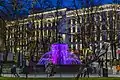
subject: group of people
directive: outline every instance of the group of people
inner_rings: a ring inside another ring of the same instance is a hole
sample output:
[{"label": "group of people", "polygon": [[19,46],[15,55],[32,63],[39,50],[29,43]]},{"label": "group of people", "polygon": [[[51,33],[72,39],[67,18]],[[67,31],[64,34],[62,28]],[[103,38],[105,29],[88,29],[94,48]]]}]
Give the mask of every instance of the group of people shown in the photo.
[{"label": "group of people", "polygon": [[[19,77],[21,76],[17,73],[17,69],[16,65],[13,65],[11,69],[11,75],[12,73],[15,77]],[[25,65],[22,70],[23,74],[27,75],[26,76],[26,78],[28,78],[29,70],[28,66],[26,65]]]},{"label": "group of people", "polygon": [[[13,65],[11,68],[11,75],[12,73],[15,77],[19,77],[21,76],[17,73],[17,69],[16,65]],[[28,72],[29,74],[28,66],[24,66],[23,68],[23,72],[26,76],[27,79],[28,77]],[[0,78],[2,75],[2,65],[0,65]]]},{"label": "group of people", "polygon": [[[85,77],[89,77],[90,74],[95,73],[96,74],[97,72],[100,77],[101,75],[101,64],[100,66],[101,62],[100,64],[98,60],[98,64],[94,64],[95,65],[97,66],[93,66],[93,64],[88,64],[86,64],[85,60],[83,60],[81,65],[79,69],[80,74],[77,76]],[[48,77],[54,76],[54,75],[56,71],[55,72],[56,67],[55,64],[52,63],[52,61],[48,61],[45,65],[45,71],[48,75]],[[96,63],[97,63],[97,62],[96,61]]]},{"label": "group of people", "polygon": [[85,60],[84,59],[81,63],[78,74],[76,77],[77,80],[78,80],[79,77],[89,77],[90,74],[98,74],[98,76],[101,76],[101,73],[103,65],[101,64],[103,64],[102,61],[98,60],[94,62],[88,63],[89,62]]},{"label": "group of people", "polygon": [[[81,73],[77,76],[80,77],[78,76],[85,77],[87,76],[88,78],[90,74],[92,74],[94,68],[92,68],[88,63],[87,65],[85,61],[82,61],[82,63],[79,69],[79,73]],[[53,62],[51,60],[49,61],[45,64],[45,71],[47,75],[47,77],[49,77],[54,76],[54,75],[56,71],[55,72],[56,68],[55,64],[53,64]],[[17,69],[16,65],[13,65],[11,69],[11,75],[12,73],[15,77],[19,77],[21,76],[17,73]],[[27,79],[28,77],[29,71],[29,67],[26,65],[25,65],[22,70],[23,72],[26,76]],[[0,77],[2,72],[2,67],[0,65]],[[100,71],[99,74],[100,75],[101,75]]]},{"label": "group of people", "polygon": [[85,64],[85,61],[82,61],[82,63],[79,69],[79,75],[78,73],[77,77],[81,76],[79,77],[87,77],[85,76],[89,77],[90,72],[91,74],[91,70],[90,66]]},{"label": "group of people", "polygon": [[[55,70],[55,65],[51,62],[53,61],[48,61],[45,65],[45,71],[47,75],[48,73],[48,77],[54,76]],[[17,66],[15,65],[14,64],[11,68],[11,74],[12,74],[16,77],[20,77],[20,76],[17,71]],[[22,73],[26,75],[26,78],[28,78],[29,70],[29,68],[26,64],[22,69]],[[1,74],[3,73],[2,70],[2,65],[0,65],[0,77],[3,76]]]},{"label": "group of people", "polygon": [[[51,60],[49,61],[45,64],[45,71],[47,75],[47,77],[49,77],[54,76],[55,70],[55,66]],[[11,73],[16,77],[20,77],[16,70],[16,66],[14,64],[13,67],[11,69]],[[25,77],[28,78],[29,69],[27,65],[25,65],[23,69],[23,73],[27,76]]]}]

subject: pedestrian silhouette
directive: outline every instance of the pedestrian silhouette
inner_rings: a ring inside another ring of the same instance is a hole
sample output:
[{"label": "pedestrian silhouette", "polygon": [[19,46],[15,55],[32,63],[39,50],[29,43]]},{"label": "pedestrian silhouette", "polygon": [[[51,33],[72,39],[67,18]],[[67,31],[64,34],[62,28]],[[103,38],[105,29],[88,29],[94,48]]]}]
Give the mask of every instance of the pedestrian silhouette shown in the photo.
[{"label": "pedestrian silhouette", "polygon": [[48,61],[50,62],[46,63],[45,68],[45,72],[46,72],[48,77],[54,76],[55,71],[54,73],[55,69],[55,65],[51,62],[53,61]]},{"label": "pedestrian silhouette", "polygon": [[2,65],[0,65],[0,76],[1,78],[2,70]]},{"label": "pedestrian silhouette", "polygon": [[29,70],[29,68],[26,64],[23,68],[23,72],[26,76],[26,78],[28,78]]},{"label": "pedestrian silhouette", "polygon": [[12,74],[16,77],[20,77],[17,72],[16,70],[16,66],[14,64],[11,69],[11,74]]}]

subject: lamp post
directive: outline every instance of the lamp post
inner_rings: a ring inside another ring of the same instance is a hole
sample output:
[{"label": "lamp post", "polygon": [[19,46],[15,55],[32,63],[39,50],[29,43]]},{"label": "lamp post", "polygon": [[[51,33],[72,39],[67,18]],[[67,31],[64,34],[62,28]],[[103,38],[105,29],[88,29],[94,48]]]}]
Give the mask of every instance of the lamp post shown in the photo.
[{"label": "lamp post", "polygon": [[20,66],[21,66],[21,62],[22,64],[21,59],[20,49],[21,48],[17,47],[17,53],[18,51],[17,60],[17,65]]}]

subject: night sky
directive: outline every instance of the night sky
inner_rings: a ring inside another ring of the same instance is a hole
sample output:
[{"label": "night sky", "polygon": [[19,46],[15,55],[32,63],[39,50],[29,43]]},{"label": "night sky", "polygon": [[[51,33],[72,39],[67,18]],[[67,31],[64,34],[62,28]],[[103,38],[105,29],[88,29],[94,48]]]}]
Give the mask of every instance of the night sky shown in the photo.
[{"label": "night sky", "polygon": [[[0,16],[5,17],[7,16],[11,18],[11,17],[15,17],[16,14],[18,16],[29,15],[32,10],[39,10],[46,9],[48,6],[45,6],[41,8],[41,5],[39,4],[43,3],[42,4],[44,3],[44,5],[49,5],[49,9],[50,8],[55,8],[57,5],[56,6],[57,0],[17,0],[17,8],[18,9],[14,10],[12,1],[14,0],[0,0]],[[74,8],[73,1],[74,0],[61,0],[61,5],[58,6],[61,8],[65,7],[70,8]],[[101,5],[105,4],[109,4],[113,3],[113,0],[92,0],[91,1],[90,3],[92,2],[94,4],[93,6]],[[82,2],[80,1],[84,1],[83,3],[84,3],[84,7],[88,7],[91,5],[89,3],[89,6],[87,3],[87,6],[85,1],[87,1],[87,0],[75,0],[76,2],[77,8],[79,8],[83,7],[81,4]],[[45,3],[46,2],[40,2],[43,1],[48,1]],[[33,1],[37,1],[38,2],[33,2]],[[120,4],[120,0],[118,0],[119,2]],[[89,2],[90,0],[88,0]]]},{"label": "night sky", "polygon": [[[96,3],[100,1],[101,1],[102,4],[106,4],[113,3],[113,0],[92,0]],[[71,2],[74,0],[63,0],[63,5],[66,6],[70,6],[74,3]],[[57,0],[51,0],[53,4],[56,4]],[[81,0],[76,0],[76,4],[79,4],[80,1],[83,1]],[[86,0],[83,0],[84,1]]]}]

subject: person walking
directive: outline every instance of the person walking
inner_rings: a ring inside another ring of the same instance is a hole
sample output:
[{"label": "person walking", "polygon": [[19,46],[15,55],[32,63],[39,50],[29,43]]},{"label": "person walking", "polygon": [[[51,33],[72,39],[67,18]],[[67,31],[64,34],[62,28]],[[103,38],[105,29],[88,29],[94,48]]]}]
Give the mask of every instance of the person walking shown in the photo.
[{"label": "person walking", "polygon": [[0,65],[0,78],[2,75],[2,65]]},{"label": "person walking", "polygon": [[85,60],[84,60],[80,63],[82,63],[80,66],[78,73],[76,77],[76,80],[78,80],[80,76],[83,77],[85,70],[85,65],[86,67]]},{"label": "person walking", "polygon": [[78,75],[82,77],[83,77],[84,71],[85,70],[82,71],[83,68],[81,67],[80,66],[79,71],[82,72]]},{"label": "person walking", "polygon": [[84,77],[86,77],[87,73],[87,69],[86,66],[83,70]]},{"label": "person walking", "polygon": [[28,78],[29,70],[29,68],[26,64],[23,68],[23,72],[26,76],[26,78]]},{"label": "person walking", "polygon": [[17,72],[16,69],[16,65],[13,65],[11,69],[11,74],[12,74],[16,77],[20,77]]},{"label": "person walking", "polygon": [[49,62],[45,64],[45,72],[46,72],[48,77],[54,76],[54,72],[55,66],[52,62],[53,61],[49,61]]},{"label": "person walking", "polygon": [[86,65],[84,69],[84,77],[87,77],[85,76],[89,77],[90,71],[90,66],[88,65]]}]

